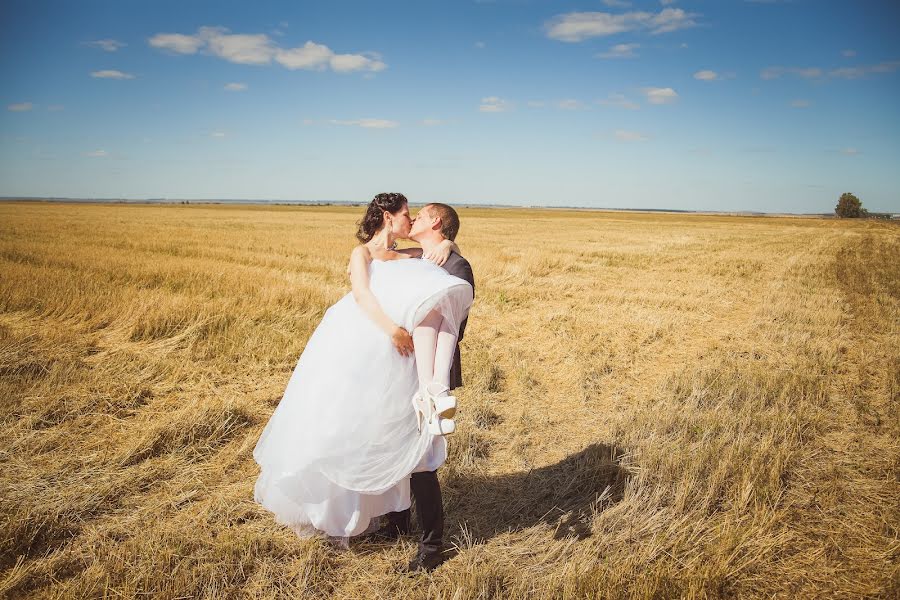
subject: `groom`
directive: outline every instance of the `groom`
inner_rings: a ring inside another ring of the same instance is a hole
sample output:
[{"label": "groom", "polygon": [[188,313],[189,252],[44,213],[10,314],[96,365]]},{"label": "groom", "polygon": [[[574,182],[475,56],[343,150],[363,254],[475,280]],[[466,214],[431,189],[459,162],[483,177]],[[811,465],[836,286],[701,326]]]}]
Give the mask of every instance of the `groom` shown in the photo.
[{"label": "groom", "polygon": [[[440,486],[435,469],[411,474],[411,492],[414,499],[422,536],[417,553],[408,566],[409,571],[431,571],[443,562],[443,510]],[[425,255],[446,239],[454,241],[459,229],[459,218],[455,210],[446,204],[432,203],[421,208],[412,225],[409,238],[419,243]],[[388,524],[376,533],[378,538],[394,539],[410,530],[410,510],[386,514]],[[471,284],[474,292],[474,276],[469,262],[458,253],[452,253],[442,266],[450,274],[465,280]],[[461,323],[448,383],[451,389],[462,386],[459,343],[463,338],[467,320]]]}]

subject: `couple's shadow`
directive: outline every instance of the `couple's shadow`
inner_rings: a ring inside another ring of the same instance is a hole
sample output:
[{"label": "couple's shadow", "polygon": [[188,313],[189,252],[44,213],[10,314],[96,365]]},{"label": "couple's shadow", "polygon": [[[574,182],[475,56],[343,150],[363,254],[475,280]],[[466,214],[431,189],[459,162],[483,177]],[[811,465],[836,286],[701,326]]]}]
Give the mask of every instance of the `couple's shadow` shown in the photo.
[{"label": "couple's shadow", "polygon": [[578,452],[570,455],[558,463],[521,472],[503,475],[475,475],[462,472],[450,473],[442,485],[446,513],[445,520],[448,526],[447,538],[464,538],[467,543],[481,543],[500,533],[519,530],[543,523],[555,528],[555,538],[574,536],[580,539],[590,536],[593,514],[621,500],[629,473],[620,464],[625,452],[620,447],[603,444],[593,444]]}]

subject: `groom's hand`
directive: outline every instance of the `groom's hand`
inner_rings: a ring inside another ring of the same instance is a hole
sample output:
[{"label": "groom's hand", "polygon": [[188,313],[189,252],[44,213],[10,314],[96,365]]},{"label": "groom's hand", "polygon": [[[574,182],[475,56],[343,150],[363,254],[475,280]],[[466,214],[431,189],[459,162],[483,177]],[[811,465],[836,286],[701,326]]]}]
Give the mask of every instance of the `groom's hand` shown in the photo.
[{"label": "groom's hand", "polygon": [[398,326],[394,330],[391,336],[392,343],[398,352],[404,357],[412,354],[414,350],[412,337],[406,329]]}]

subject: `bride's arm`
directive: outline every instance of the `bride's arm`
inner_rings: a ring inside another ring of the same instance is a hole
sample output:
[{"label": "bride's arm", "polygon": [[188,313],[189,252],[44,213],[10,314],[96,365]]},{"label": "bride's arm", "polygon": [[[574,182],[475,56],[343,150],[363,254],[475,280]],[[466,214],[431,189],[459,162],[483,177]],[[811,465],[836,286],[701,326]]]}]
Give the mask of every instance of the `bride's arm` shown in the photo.
[{"label": "bride's arm", "polygon": [[434,263],[441,266],[447,261],[451,253],[454,252],[461,254],[459,247],[453,241],[445,239],[430,252],[423,255],[423,250],[420,248],[410,248],[398,250],[398,252],[417,258],[421,257]]},{"label": "bride's arm", "polygon": [[350,262],[350,269],[353,297],[366,315],[391,338],[392,343],[401,355],[406,356],[413,352],[413,345],[411,336],[405,329],[395,324],[383,310],[369,286],[368,265],[371,260],[368,249],[363,246],[359,246],[352,251]]}]

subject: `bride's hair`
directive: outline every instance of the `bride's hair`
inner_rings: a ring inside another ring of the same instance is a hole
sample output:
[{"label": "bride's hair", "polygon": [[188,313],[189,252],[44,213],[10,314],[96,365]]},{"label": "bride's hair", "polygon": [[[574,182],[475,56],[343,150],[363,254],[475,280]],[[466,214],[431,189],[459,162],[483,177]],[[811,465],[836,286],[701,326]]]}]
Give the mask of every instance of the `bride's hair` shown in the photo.
[{"label": "bride's hair", "polygon": [[407,199],[402,193],[378,193],[368,205],[364,217],[357,223],[358,229],[356,236],[361,243],[366,243],[370,241],[378,230],[382,227],[384,219],[383,215],[384,211],[394,214],[402,209],[404,205],[408,203]]}]

